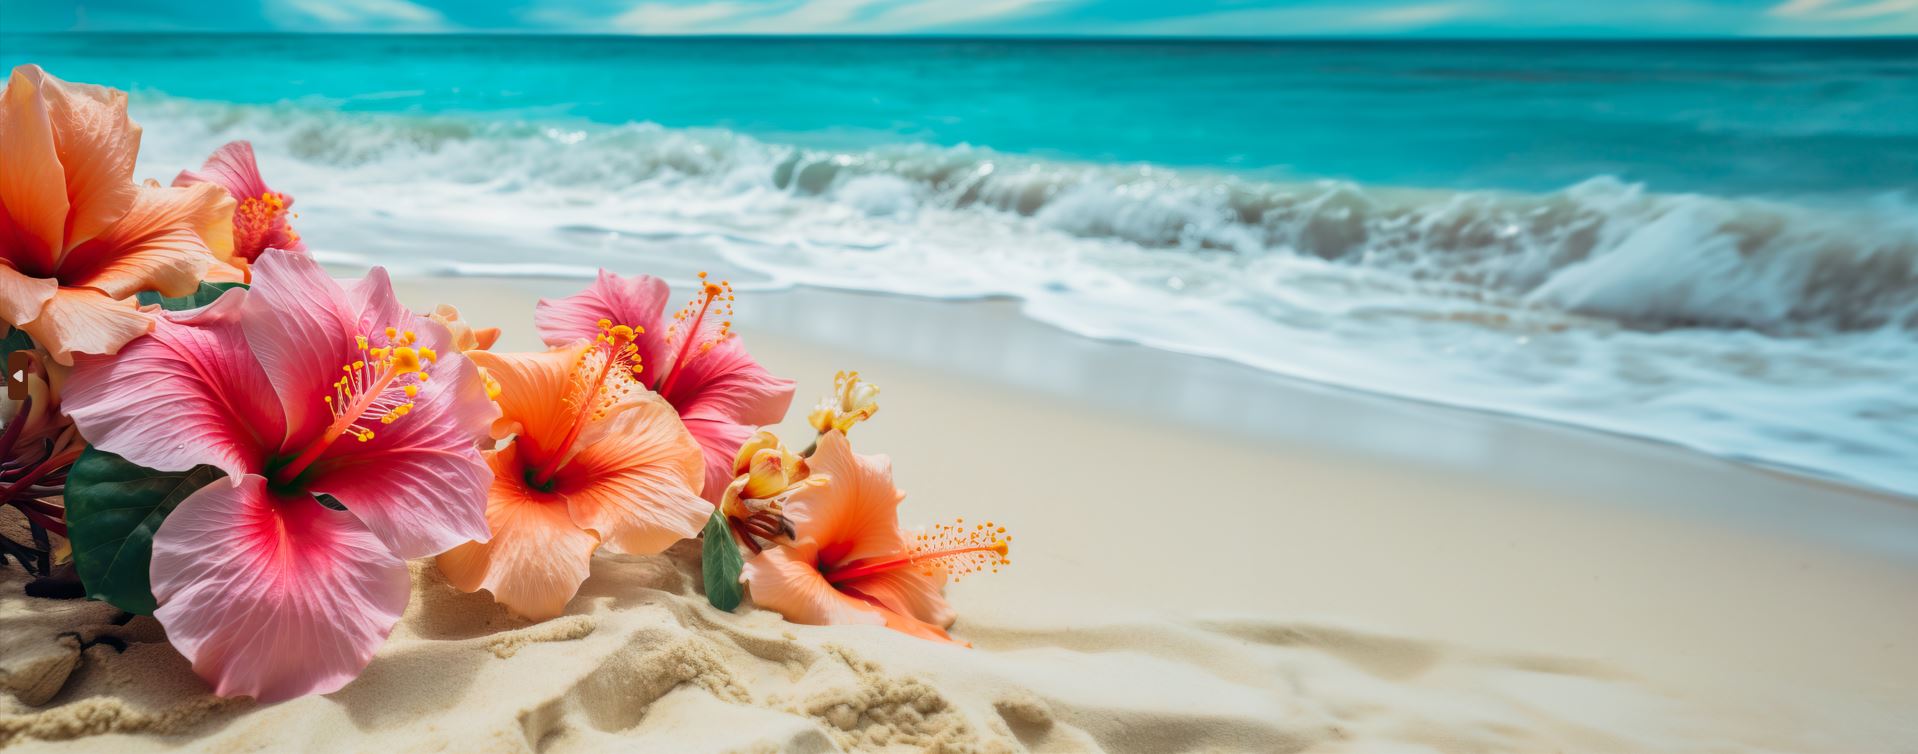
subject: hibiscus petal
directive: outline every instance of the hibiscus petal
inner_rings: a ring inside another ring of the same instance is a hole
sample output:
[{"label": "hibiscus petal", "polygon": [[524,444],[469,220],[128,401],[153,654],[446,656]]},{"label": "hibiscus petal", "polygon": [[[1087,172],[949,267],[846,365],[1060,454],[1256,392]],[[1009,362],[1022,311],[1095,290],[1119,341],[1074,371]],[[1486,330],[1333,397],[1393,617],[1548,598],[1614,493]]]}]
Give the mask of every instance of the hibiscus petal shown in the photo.
[{"label": "hibiscus petal", "polygon": [[96,235],[126,212],[133,199],[132,173],[141,129],[126,117],[126,93],[97,86],[66,83],[31,64],[15,68],[0,100],[0,202],[18,234],[33,248],[15,262],[31,273],[50,273],[65,250]]},{"label": "hibiscus petal", "polygon": [[416,316],[400,302],[392,287],[389,274],[384,267],[374,267],[361,279],[346,289],[347,302],[351,312],[356,313],[358,328],[367,333],[383,331],[387,326],[414,330],[420,345],[445,351],[454,351],[452,339],[442,326],[435,323],[430,328],[420,324],[431,319]]},{"label": "hibiscus petal", "polygon": [[247,141],[241,140],[228,143],[215,151],[205,162],[199,172],[183,171],[173,180],[173,186],[185,186],[203,182],[212,182],[236,198],[249,198],[261,196],[269,191],[260,174],[252,145]]},{"label": "hibiscus petal", "polygon": [[334,496],[396,552],[408,559],[435,555],[461,543],[488,538],[484,516],[485,490],[491,477],[476,447],[464,452],[427,448],[399,448],[358,453],[315,464],[310,489]]},{"label": "hibiscus petal", "polygon": [[59,156],[65,172],[65,186],[71,208],[66,221],[65,242],[68,249],[95,236],[126,212],[132,201],[132,176],[142,130],[127,117],[127,94],[122,91],[93,85],[68,83],[51,76],[44,76],[46,101]]},{"label": "hibiscus petal", "polygon": [[745,562],[743,576],[748,585],[755,605],[778,612],[791,622],[814,625],[882,624],[886,621],[877,606],[836,590],[812,564],[809,548],[775,547],[766,550]]},{"label": "hibiscus petal", "polygon": [[559,616],[590,572],[591,555],[600,543],[598,537],[574,524],[563,496],[529,489],[520,475],[513,445],[488,456],[494,475],[486,515],[492,538],[484,543],[468,542],[438,557],[437,564],[453,586],[469,593],[484,588],[513,613],[536,621]]},{"label": "hibiscus petal", "polygon": [[351,515],[327,509],[309,497],[283,498],[269,494],[264,478],[248,474],[235,485],[209,485],[189,496],[171,513],[155,537],[151,568],[153,591],[160,606],[155,614],[172,643],[220,695],[251,695],[264,703],[337,690],[359,674],[391,631],[409,600],[410,578],[405,565]]},{"label": "hibiscus petal", "polygon": [[217,260],[210,264],[204,276],[203,281],[211,283],[249,283],[249,272],[243,265],[248,264],[243,260],[222,261]]},{"label": "hibiscus petal", "polygon": [[675,416],[671,407],[654,395],[609,421],[603,437],[578,453],[559,473],[557,490],[567,496],[574,522],[598,533],[610,551],[631,554],[655,554],[699,531],[714,508],[693,491],[704,479],[701,451]]},{"label": "hibiscus petal", "polygon": [[927,640],[964,646],[971,645],[953,639],[943,628],[891,610],[883,607],[877,609],[889,629]]},{"label": "hibiscus petal", "polygon": [[929,573],[916,567],[909,566],[850,580],[841,585],[842,589],[868,598],[894,612],[937,627],[950,626],[956,618],[956,613],[941,593],[948,578],[944,570],[934,569]]},{"label": "hibiscus petal", "polygon": [[245,473],[260,473],[284,436],[284,420],[277,399],[262,370],[245,350],[239,315],[247,292],[235,289],[203,309],[157,318],[152,336],[133,342],[114,357],[80,355],[65,385],[64,408],[95,447],[121,455],[140,465],[167,471],[184,471],[202,463],[218,466],[236,481]]},{"label": "hibiscus petal", "polygon": [[47,104],[42,92],[46,88],[45,77],[38,66],[24,65],[14,69],[7,87],[0,94],[0,213],[7,216],[9,234],[0,240],[0,247],[9,262],[36,277],[52,275],[57,258],[64,249],[65,224],[71,207],[66,192],[49,188],[65,186],[65,173],[60,163]]},{"label": "hibiscus petal", "polygon": [[[408,414],[389,424],[373,423],[374,436],[365,443],[346,437],[330,445],[309,471],[309,489],[333,495],[404,558],[435,555],[469,540],[486,540],[486,490],[491,476],[477,446],[499,414],[471,360],[443,347],[436,363],[431,364]],[[433,348],[450,339],[443,327],[422,317],[413,317],[420,344]]]},{"label": "hibiscus petal", "polygon": [[757,426],[781,422],[793,398],[796,386],[793,381],[773,376],[748,354],[737,337],[729,337],[687,361],[662,393],[686,418],[712,419]]},{"label": "hibiscus petal", "polygon": [[493,435],[500,438],[513,433],[542,448],[556,448],[570,428],[572,414],[564,402],[576,363],[588,345],[579,342],[570,347],[539,353],[501,353],[477,351],[467,353],[467,357],[486,372],[499,386],[498,402],[501,408],[501,417],[493,428]]},{"label": "hibiscus petal", "polygon": [[882,455],[854,455],[843,433],[835,430],[820,437],[814,454],[806,460],[814,475],[828,477],[830,483],[802,488],[786,501],[783,509],[802,539],[814,542],[819,548],[822,561],[836,567],[866,559],[893,556],[909,549],[897,520],[897,507],[904,496],[893,484],[889,458]]},{"label": "hibiscus petal", "polygon": [[230,251],[232,202],[215,186],[205,185],[192,188],[164,188],[140,187],[130,211],[96,237],[75,247],[62,262],[61,275],[65,285],[93,287],[113,298],[124,298],[149,289],[168,296],[183,296],[195,290],[210,265]]},{"label": "hibiscus petal", "polygon": [[331,385],[339,378],[341,367],[359,356],[352,336],[360,333],[357,313],[347,306],[345,292],[306,254],[290,252],[266,252],[252,264],[253,283],[241,317],[248,346],[253,350],[282,401],[290,443],[297,444],[313,439],[333,418],[320,396],[332,394]]},{"label": "hibiscus petal", "polygon": [[624,277],[602,269],[594,283],[579,293],[557,300],[542,299],[536,304],[535,323],[542,340],[549,346],[557,347],[582,339],[591,340],[600,333],[598,322],[602,319],[644,330],[635,340],[649,385],[655,383],[666,367],[668,360],[662,314],[671,292],[662,279],[647,275]]},{"label": "hibiscus petal", "polygon": [[116,301],[95,290],[80,288],[61,288],[47,301],[38,318],[22,325],[36,344],[50,353],[55,361],[63,365],[73,365],[74,353],[113,354],[128,342],[147,333],[153,326],[154,319],[139,311],[131,299]]},{"label": "hibiscus petal", "polygon": [[37,319],[45,305],[59,289],[58,281],[52,278],[32,277],[15,270],[12,266],[0,263],[0,323],[15,326]]}]

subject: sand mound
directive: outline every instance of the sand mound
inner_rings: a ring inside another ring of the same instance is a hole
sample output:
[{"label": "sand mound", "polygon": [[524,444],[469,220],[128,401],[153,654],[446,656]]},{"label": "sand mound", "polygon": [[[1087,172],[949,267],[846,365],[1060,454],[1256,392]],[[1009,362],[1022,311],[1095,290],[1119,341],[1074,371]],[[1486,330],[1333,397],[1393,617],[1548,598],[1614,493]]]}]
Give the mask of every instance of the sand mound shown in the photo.
[{"label": "sand mound", "polygon": [[[1063,626],[960,625],[975,650],[935,645],[874,628],[795,626],[766,611],[718,614],[696,593],[696,548],[684,543],[660,558],[596,558],[592,577],[565,617],[532,625],[510,617],[488,599],[451,590],[430,564],[415,563],[415,600],[387,646],[360,679],[338,693],[269,706],[212,697],[147,617],[115,626],[116,612],[99,604],[71,603],[50,614],[16,596],[0,603],[10,669],[83,653],[66,686],[47,706],[30,707],[15,687],[0,695],[0,745],[23,751],[146,751],[181,746],[248,751],[297,740],[309,751],[595,751],[599,750],[1052,752],[1057,751],[1718,751],[1745,748],[1705,727],[1711,715],[1603,668],[1554,658],[1490,656],[1443,645],[1323,625],[1255,620],[1151,621]],[[53,648],[27,654],[27,627]],[[17,574],[0,592],[18,594]]]}]

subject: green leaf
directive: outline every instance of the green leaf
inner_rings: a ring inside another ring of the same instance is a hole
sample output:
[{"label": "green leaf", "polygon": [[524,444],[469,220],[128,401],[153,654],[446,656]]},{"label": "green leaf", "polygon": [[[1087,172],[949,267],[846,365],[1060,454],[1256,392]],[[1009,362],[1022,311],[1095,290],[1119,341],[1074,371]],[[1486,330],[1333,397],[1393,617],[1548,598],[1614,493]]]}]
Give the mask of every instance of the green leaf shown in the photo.
[{"label": "green leaf", "polygon": [[247,288],[244,284],[235,282],[217,283],[202,282],[196,291],[185,296],[175,297],[163,297],[158,292],[148,291],[137,293],[136,300],[142,305],[158,304],[165,310],[176,311],[200,308],[212,303],[228,290],[235,288]]},{"label": "green leaf", "polygon": [[151,614],[156,607],[149,576],[153,537],[166,517],[183,499],[202,487],[225,476],[215,467],[202,465],[186,472],[162,472],[142,467],[116,455],[88,447],[69,470],[65,491],[66,513],[74,560],[88,595],[132,613]]},{"label": "green leaf", "polygon": [[705,589],[710,604],[721,610],[730,612],[739,605],[743,597],[740,579],[744,563],[729,527],[720,513],[716,509],[702,532],[702,571]]},{"label": "green leaf", "polygon": [[36,347],[28,334],[22,329],[15,327],[4,338],[0,338],[0,364],[4,364],[8,356],[16,350],[23,350],[32,349]]}]

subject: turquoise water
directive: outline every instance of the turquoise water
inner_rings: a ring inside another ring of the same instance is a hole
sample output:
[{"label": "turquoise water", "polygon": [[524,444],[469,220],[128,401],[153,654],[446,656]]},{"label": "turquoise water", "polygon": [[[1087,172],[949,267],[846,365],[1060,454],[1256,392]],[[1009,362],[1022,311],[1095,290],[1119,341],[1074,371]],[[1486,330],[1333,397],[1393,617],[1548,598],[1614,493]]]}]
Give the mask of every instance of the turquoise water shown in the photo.
[{"label": "turquoise water", "polygon": [[37,61],[68,77],[184,97],[244,103],[307,101],[348,112],[477,113],[576,118],[609,125],[644,120],[670,127],[718,127],[775,141],[839,148],[903,142],[985,145],[1001,151],[1096,161],[1143,162],[1409,186],[1551,190],[1604,174],[1659,190],[1766,195],[1911,189],[1918,185],[1918,41],[1600,43],[1582,42],[1071,42],[408,36],[114,36],[6,37],[1,62]]},{"label": "turquoise water", "polygon": [[1723,456],[1918,494],[1918,41],[1580,42],[1150,42],[493,37],[104,35],[0,37],[0,64],[39,63],[59,77],[126,88],[145,131],[139,175],[165,180],[232,138],[254,140],[270,183],[296,196],[300,231],[321,258],[423,275],[591,276],[599,267],[685,279],[701,268],[732,278],[745,290],[811,285],[940,297],[1015,297],[1027,316],[1082,334],[1221,358],[1304,379],[1650,437]]}]

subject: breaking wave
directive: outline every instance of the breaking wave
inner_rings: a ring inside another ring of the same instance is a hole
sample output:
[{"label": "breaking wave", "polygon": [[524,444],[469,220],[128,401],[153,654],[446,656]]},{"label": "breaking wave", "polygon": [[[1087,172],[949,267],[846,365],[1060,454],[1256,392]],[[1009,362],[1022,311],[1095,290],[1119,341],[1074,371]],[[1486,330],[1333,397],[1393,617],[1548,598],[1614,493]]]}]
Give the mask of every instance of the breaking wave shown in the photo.
[{"label": "breaking wave", "polygon": [[624,192],[639,184],[742,191],[764,189],[830,201],[876,216],[904,217],[928,208],[1004,213],[1073,237],[1117,240],[1146,249],[1243,255],[1295,255],[1402,276],[1410,281],[1618,321],[1635,328],[1749,328],[1780,334],[1918,328],[1918,208],[1900,196],[1854,197],[1841,206],[1653,192],[1604,176],[1549,194],[1374,188],[1345,182],[1262,180],[1136,165],[1070,163],[999,154],[985,148],[912,145],[840,151],[770,143],[721,129],[669,129],[650,124],[603,127],[445,117],[348,116],[300,106],[248,107],[162,100],[146,104],[169,118],[185,117],[218,131],[260,131],[298,160],[406,179],[422,176],[532,195]]}]

